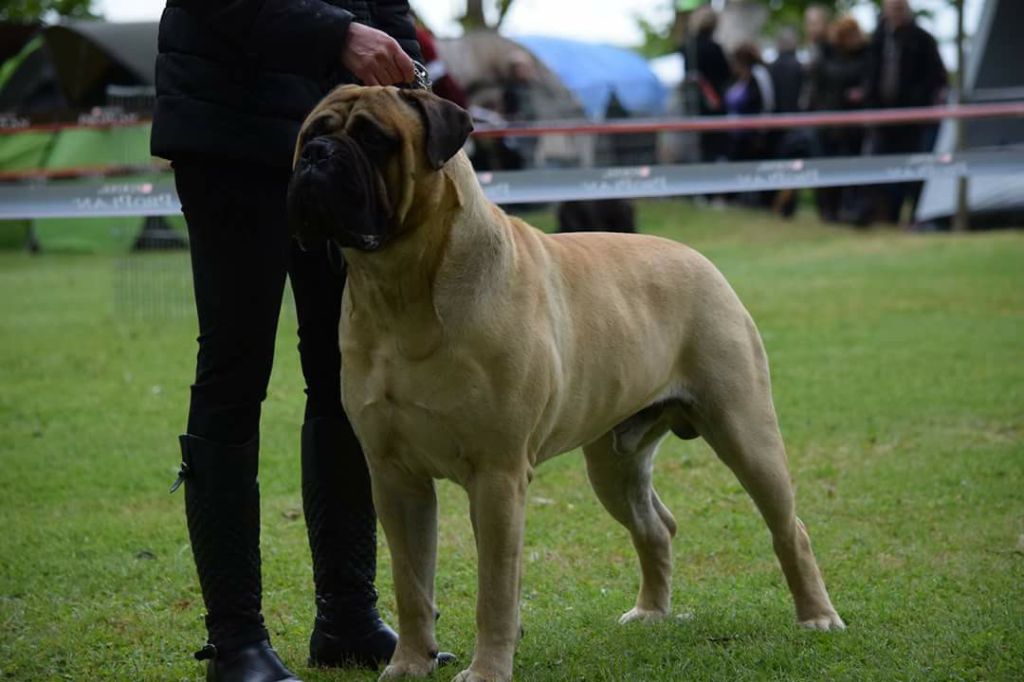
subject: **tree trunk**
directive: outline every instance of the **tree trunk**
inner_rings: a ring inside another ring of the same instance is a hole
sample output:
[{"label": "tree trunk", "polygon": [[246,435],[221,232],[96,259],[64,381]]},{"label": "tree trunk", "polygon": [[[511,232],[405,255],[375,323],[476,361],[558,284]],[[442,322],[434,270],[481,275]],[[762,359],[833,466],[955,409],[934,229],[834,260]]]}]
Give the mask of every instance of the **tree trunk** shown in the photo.
[{"label": "tree trunk", "polygon": [[459,19],[465,31],[485,29],[497,31],[500,27],[514,1],[515,0],[497,0],[496,5],[498,14],[496,22],[492,25],[488,24],[485,11],[484,0],[466,0],[466,12]]},{"label": "tree trunk", "polygon": [[483,0],[467,0],[465,14],[460,18],[460,22],[465,30],[467,31],[487,28],[487,24],[484,9]]}]

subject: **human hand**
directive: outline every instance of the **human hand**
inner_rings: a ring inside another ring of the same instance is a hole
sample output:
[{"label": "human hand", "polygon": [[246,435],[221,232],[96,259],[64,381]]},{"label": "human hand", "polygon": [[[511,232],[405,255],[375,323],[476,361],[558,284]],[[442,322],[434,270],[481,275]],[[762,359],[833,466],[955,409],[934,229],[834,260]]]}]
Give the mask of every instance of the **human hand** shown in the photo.
[{"label": "human hand", "polygon": [[342,65],[365,85],[394,85],[412,82],[416,78],[412,60],[392,37],[381,31],[352,21],[348,31],[346,44],[342,54]]}]

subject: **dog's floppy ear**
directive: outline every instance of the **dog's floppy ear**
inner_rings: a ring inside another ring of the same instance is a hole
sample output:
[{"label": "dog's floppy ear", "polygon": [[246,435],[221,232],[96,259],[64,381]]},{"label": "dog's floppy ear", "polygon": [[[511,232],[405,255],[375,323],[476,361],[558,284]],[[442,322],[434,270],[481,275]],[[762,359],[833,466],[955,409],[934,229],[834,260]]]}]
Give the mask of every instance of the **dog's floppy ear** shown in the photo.
[{"label": "dog's floppy ear", "polygon": [[422,117],[425,134],[425,151],[429,165],[435,170],[439,169],[461,149],[473,128],[472,120],[468,112],[452,102],[425,91],[403,90],[401,94],[418,109]]}]

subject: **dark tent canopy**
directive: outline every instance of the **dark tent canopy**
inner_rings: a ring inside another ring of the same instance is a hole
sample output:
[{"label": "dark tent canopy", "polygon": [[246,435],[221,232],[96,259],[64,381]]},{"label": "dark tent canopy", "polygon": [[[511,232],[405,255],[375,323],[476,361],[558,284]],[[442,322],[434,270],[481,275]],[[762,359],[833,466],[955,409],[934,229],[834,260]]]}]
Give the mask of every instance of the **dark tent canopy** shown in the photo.
[{"label": "dark tent canopy", "polygon": [[[76,21],[46,27],[41,30],[42,43],[29,43],[24,49],[33,51],[25,56],[14,72],[0,87],[0,109],[21,114],[40,114],[59,109],[83,110],[107,104],[108,87],[113,86],[149,86],[153,85],[158,23],[154,22],[110,23],[95,21]],[[40,92],[51,92],[51,96],[40,99]]]},{"label": "dark tent canopy", "polygon": [[152,85],[154,81],[154,66],[156,55],[158,25],[154,22],[126,23],[76,22],[49,27],[43,33],[56,69],[61,89],[71,106],[84,108],[104,103],[107,85]]},{"label": "dark tent canopy", "polygon": [[40,26],[36,24],[28,24],[9,22],[0,22],[0,63],[18,54],[24,47],[40,30]]}]

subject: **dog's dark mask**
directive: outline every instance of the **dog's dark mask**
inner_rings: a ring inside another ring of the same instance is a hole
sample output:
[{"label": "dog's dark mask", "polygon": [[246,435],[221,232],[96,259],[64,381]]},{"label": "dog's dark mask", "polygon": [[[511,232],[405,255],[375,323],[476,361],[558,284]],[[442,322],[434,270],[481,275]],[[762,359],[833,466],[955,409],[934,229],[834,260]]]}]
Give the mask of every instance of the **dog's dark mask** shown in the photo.
[{"label": "dog's dark mask", "polygon": [[[369,116],[345,111],[343,120],[329,106],[320,108],[305,125],[287,197],[289,220],[292,232],[302,242],[330,239],[340,246],[367,251],[380,250],[396,237],[400,229],[401,211],[407,211],[408,196],[389,196],[390,191],[401,192],[395,177],[395,158],[402,148],[402,139]],[[396,97],[419,113],[423,128],[422,152],[428,168],[437,171],[461,149],[473,127],[469,114],[456,105],[427,92],[416,90],[363,89],[343,85],[335,93],[339,102],[347,95],[370,92],[371,97]]]},{"label": "dog's dark mask", "polygon": [[366,150],[350,135],[307,136],[291,179],[287,197],[289,221],[293,235],[303,244],[332,238],[339,246],[374,252],[384,247],[395,231],[394,220],[391,209],[381,190],[378,172]]}]

